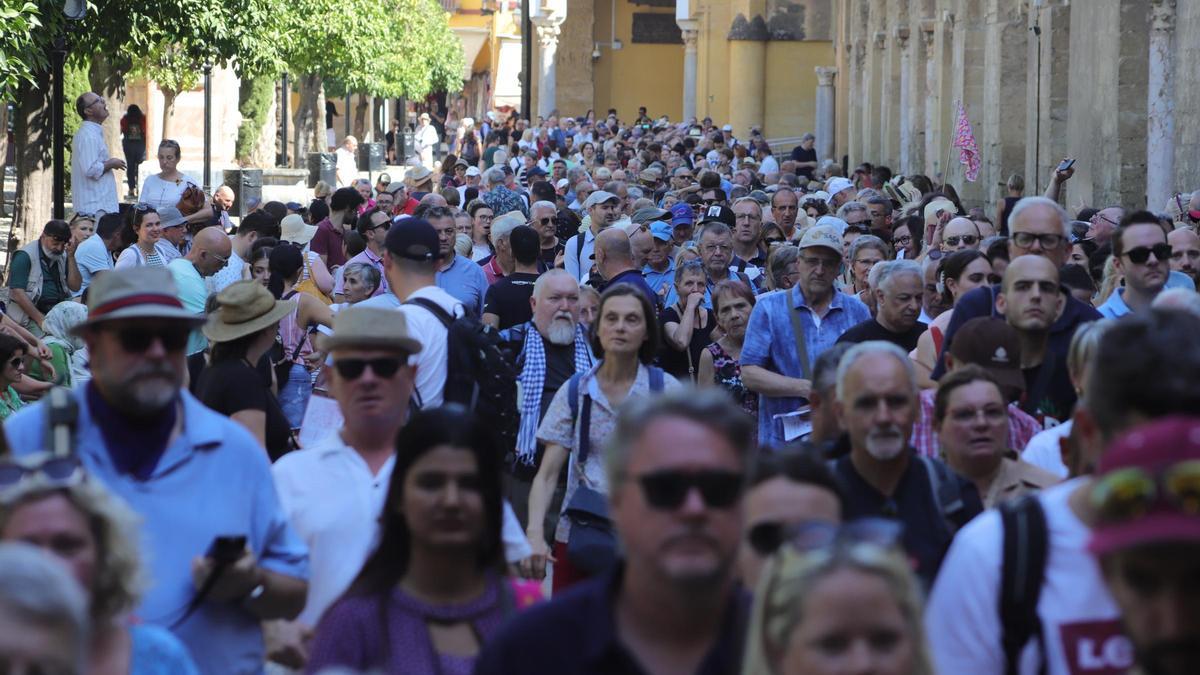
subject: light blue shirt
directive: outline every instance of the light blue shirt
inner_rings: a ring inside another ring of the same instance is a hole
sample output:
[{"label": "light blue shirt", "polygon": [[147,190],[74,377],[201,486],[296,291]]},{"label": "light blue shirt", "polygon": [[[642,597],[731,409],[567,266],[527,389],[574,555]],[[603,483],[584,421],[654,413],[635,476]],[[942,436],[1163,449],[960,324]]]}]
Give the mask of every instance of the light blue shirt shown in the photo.
[{"label": "light blue shirt", "polygon": [[78,246],[74,255],[75,261],[81,277],[81,286],[75,297],[81,296],[88,288],[94,275],[100,272],[114,269],[114,263],[112,255],[108,250],[103,240],[97,235],[93,234]]},{"label": "light blue shirt", "polygon": [[[185,258],[177,258],[167,265],[176,285],[180,300],[186,310],[193,312],[198,316],[204,316],[206,303],[208,296],[208,290],[206,282],[193,263]],[[190,332],[185,354],[190,355],[203,351],[207,346],[207,340],[199,328],[195,328]]]},{"label": "light blue shirt", "polygon": [[1096,309],[1106,318],[1118,318],[1128,314],[1132,311],[1128,306],[1123,299],[1124,288],[1117,288],[1103,304]]},{"label": "light blue shirt", "polygon": [[[163,454],[149,479],[143,482],[118,472],[110,457],[81,385],[73,393],[80,407],[75,445],[80,459],[92,478],[128,504],[142,518],[140,554],[150,582],[135,613],[142,622],[168,627],[188,648],[201,673],[258,673],[263,670],[264,650],[260,620],[236,603],[207,602],[176,627],[196,592],[191,575],[192,559],[205,555],[215,537],[244,535],[261,568],[297,579],[308,578],[307,550],[290,525],[279,503],[266,454],[246,428],[205,407],[186,390],[181,391],[184,424],[181,432]],[[43,446],[46,404],[38,403],[23,408],[7,420],[4,426],[15,455],[30,454]]]},{"label": "light blue shirt", "polygon": [[675,261],[669,258],[668,261],[669,264],[667,269],[661,272],[653,270],[649,265],[645,265],[643,269],[643,277],[652,290],[660,297],[664,297],[663,287],[667,289],[666,294],[674,290]]},{"label": "light blue shirt", "polygon": [[436,273],[436,285],[454,297],[462,303],[467,312],[477,317],[481,316],[485,295],[488,285],[486,277],[481,267],[477,263],[457,254],[450,267]]},{"label": "light blue shirt", "polygon": [[[741,366],[758,366],[787,377],[811,379],[812,367],[819,355],[834,344],[840,336],[850,328],[871,318],[868,308],[857,297],[835,291],[830,305],[824,317],[818,321],[804,299],[800,287],[796,286],[789,292],[774,292],[759,296],[749,320],[741,356]],[[774,419],[774,415],[793,412],[805,404],[804,399],[793,397],[771,397],[760,394],[759,417],[759,444],[779,446],[785,443],[780,422]],[[801,367],[789,312],[793,305],[798,305],[808,359],[807,376]]]}]

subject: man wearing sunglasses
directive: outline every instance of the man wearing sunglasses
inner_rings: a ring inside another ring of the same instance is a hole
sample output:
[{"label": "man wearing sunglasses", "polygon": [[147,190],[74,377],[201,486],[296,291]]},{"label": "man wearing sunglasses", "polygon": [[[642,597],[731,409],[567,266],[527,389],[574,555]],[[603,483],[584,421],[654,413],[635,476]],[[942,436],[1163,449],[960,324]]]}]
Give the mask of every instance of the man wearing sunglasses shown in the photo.
[{"label": "man wearing sunglasses", "polygon": [[70,297],[71,293],[68,284],[68,263],[67,246],[72,236],[69,225],[63,220],[50,220],[45,225],[40,237],[12,254],[8,284],[10,299],[7,312],[11,318],[23,327],[40,336],[45,316],[55,304]]},{"label": "man wearing sunglasses", "polygon": [[[1104,365],[1089,370],[1081,403],[1075,410],[1066,459],[1073,479],[1045,490],[1020,510],[1021,520],[992,509],[964,527],[952,544],[927,604],[925,620],[937,672],[1000,675],[1006,672],[1032,673],[1143,672],[1133,669],[1135,649],[1148,647],[1161,636],[1145,632],[1146,609],[1171,607],[1160,603],[1191,602],[1187,611],[1171,609],[1160,628],[1177,631],[1172,654],[1187,654],[1195,648],[1194,599],[1173,590],[1180,556],[1160,553],[1163,566],[1128,579],[1142,579],[1141,592],[1156,590],[1153,596],[1142,595],[1139,611],[1122,617],[1121,604],[1131,598],[1111,595],[1087,544],[1116,513],[1093,491],[1105,478],[1088,476],[1096,465],[1106,474],[1132,455],[1113,442],[1136,426],[1176,415],[1195,415],[1200,408],[1200,350],[1195,349],[1195,336],[1200,334],[1200,318],[1184,312],[1153,309],[1121,319],[1103,332],[1090,362]],[[1134,450],[1139,466],[1153,465],[1154,488],[1165,483],[1159,475],[1172,464],[1149,435],[1141,435]],[[1147,495],[1145,480],[1124,484],[1133,490],[1104,490],[1113,496],[1124,495],[1134,507],[1138,497]],[[1027,589],[1009,595],[1011,611],[1001,613],[1001,587]],[[1196,673],[1195,662],[1185,669],[1145,669],[1146,673]],[[1148,515],[1168,506],[1172,500],[1153,500]],[[1155,531],[1131,522],[1125,530],[1154,535]],[[1173,437],[1181,448],[1194,439],[1191,432]],[[1037,559],[1045,553],[1042,564],[1017,566],[1015,561]],[[1024,528],[1025,536],[1009,537],[1010,526]],[[1194,588],[1194,564],[1188,567],[1188,588]],[[1018,658],[1020,666],[1013,671],[1006,667]],[[1026,583],[1016,584],[1018,571]],[[1170,570],[1170,578],[1156,574]]]},{"label": "man wearing sunglasses", "polygon": [[[356,221],[356,230],[363,238],[367,245],[364,250],[349,260],[346,264],[361,263],[367,264],[379,270],[381,281],[372,296],[377,296],[387,292],[387,281],[384,274],[383,256],[385,251],[385,240],[391,224],[390,216],[386,210],[377,207],[362,214]],[[342,274],[337,274],[335,286],[333,290],[335,302],[344,302],[344,280]]]},{"label": "man wearing sunglasses", "polygon": [[1147,310],[1155,298],[1167,284],[1172,262],[1172,247],[1168,242],[1167,235],[1156,216],[1148,211],[1137,211],[1128,216],[1112,236],[1113,264],[1117,273],[1124,276],[1125,286],[1116,289],[1106,302],[1097,309],[1106,318],[1118,318],[1131,312]]},{"label": "man wearing sunglasses", "polygon": [[740,541],[744,476],[750,465],[751,421],[716,389],[671,393],[630,403],[623,410],[605,451],[610,513],[621,543],[624,559],[607,572],[579,584],[572,592],[516,615],[482,651],[477,662],[477,675],[520,673],[527,675],[601,675],[650,672],[714,674],[739,672],[743,630],[736,619],[746,599],[735,580],[735,565]]},{"label": "man wearing sunglasses", "polygon": [[[88,320],[75,329],[88,347],[93,380],[72,393],[79,410],[74,436],[76,452],[89,475],[120,497],[142,518],[142,552],[152,580],[136,612],[141,620],[170,628],[188,647],[202,673],[259,672],[263,659],[261,620],[295,617],[302,609],[307,586],[307,552],[281,510],[266,457],[257,441],[239,424],[203,406],[185,387],[185,349],[190,331],[205,321],[182,306],[170,273],[163,268],[143,267],[101,273],[89,289]],[[5,431],[15,454],[29,454],[45,447],[48,404],[39,403],[25,408],[5,421]],[[215,565],[208,555],[218,537],[245,536],[247,545],[241,557],[224,569],[194,612],[186,612]]]},{"label": "man wearing sunglasses", "polygon": [[270,659],[299,670],[304,667],[303,645],[325,610],[347,589],[372,549],[379,532],[378,516],[383,506],[395,460],[395,436],[405,421],[414,387],[416,369],[409,358],[421,351],[421,344],[410,332],[404,314],[390,310],[352,306],[336,314],[332,333],[320,341],[320,349],[327,351],[333,367],[328,370],[328,389],[343,417],[342,427],[303,452],[288,453],[271,467],[286,517],[309,548],[311,576],[304,610],[294,622],[275,622],[267,632],[273,637]]}]

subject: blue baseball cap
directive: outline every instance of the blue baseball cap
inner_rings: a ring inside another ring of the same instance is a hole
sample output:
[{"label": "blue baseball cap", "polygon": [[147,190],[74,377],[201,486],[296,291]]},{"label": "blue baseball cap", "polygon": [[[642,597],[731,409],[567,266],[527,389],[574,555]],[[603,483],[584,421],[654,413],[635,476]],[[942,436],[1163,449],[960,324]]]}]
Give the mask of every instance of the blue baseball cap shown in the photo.
[{"label": "blue baseball cap", "polygon": [[673,237],[673,226],[664,221],[656,221],[651,224],[650,229],[653,238],[663,241],[671,241]]},{"label": "blue baseball cap", "polygon": [[676,227],[682,225],[694,225],[695,221],[694,211],[689,204],[682,202],[674,204],[670,210],[671,214],[671,226]]}]

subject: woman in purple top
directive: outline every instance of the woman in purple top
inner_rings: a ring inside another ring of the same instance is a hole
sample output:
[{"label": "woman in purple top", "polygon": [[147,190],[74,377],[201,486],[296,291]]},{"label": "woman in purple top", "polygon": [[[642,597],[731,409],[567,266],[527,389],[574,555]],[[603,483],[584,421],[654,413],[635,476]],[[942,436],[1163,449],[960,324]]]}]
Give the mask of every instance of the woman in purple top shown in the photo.
[{"label": "woman in purple top", "polygon": [[[502,507],[501,466],[486,429],[459,406],[449,406],[419,413],[398,434],[394,467],[383,513],[380,544],[345,595],[326,611],[316,630],[307,667],[310,674],[331,666],[414,675],[469,675],[484,643],[494,636],[516,607],[513,590],[504,576],[504,553],[501,541]],[[377,379],[386,375],[374,371],[378,361],[356,361],[355,367],[370,367]]]}]

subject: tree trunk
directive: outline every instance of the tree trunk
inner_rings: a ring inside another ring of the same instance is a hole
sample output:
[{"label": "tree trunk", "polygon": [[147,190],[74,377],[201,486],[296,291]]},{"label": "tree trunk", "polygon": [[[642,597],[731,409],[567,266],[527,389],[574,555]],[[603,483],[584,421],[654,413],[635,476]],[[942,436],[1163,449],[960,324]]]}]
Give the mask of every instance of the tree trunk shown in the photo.
[{"label": "tree trunk", "polygon": [[293,166],[297,168],[307,168],[307,157],[310,152],[326,152],[325,120],[324,113],[325,102],[322,77],[318,74],[310,74],[299,77],[299,99],[293,119],[293,145],[294,149]]},{"label": "tree trunk", "polygon": [[6,213],[5,204],[5,193],[7,189],[6,178],[6,171],[8,164],[8,151],[9,149],[7,129],[8,129],[8,105],[0,105],[0,218],[4,217]]},{"label": "tree trunk", "polygon": [[[18,240],[17,245],[27,243],[39,234],[40,230],[52,212],[52,123],[50,87],[44,86],[37,88],[25,86],[18,92],[14,126],[14,136],[16,147],[17,186],[13,233]],[[8,244],[10,252],[14,245],[11,241]],[[48,75],[39,81],[48,82]]]},{"label": "tree trunk", "polygon": [[355,108],[354,135],[358,138],[361,143],[366,143],[373,142],[372,133],[372,129],[367,118],[371,97],[364,94],[360,94]]},{"label": "tree trunk", "polygon": [[174,130],[173,128],[175,105],[178,92],[160,87],[164,99],[163,108],[162,131],[162,139],[172,139]]}]

